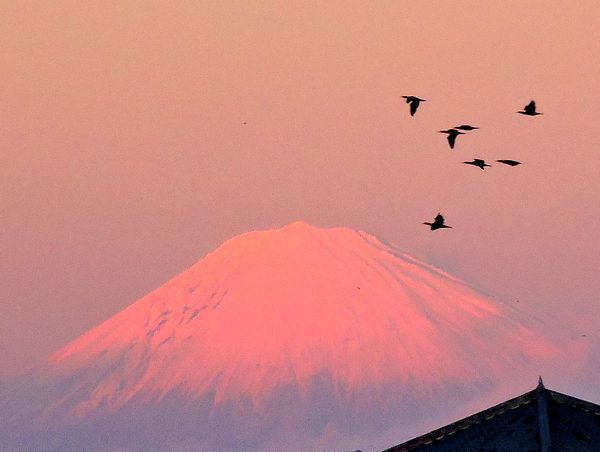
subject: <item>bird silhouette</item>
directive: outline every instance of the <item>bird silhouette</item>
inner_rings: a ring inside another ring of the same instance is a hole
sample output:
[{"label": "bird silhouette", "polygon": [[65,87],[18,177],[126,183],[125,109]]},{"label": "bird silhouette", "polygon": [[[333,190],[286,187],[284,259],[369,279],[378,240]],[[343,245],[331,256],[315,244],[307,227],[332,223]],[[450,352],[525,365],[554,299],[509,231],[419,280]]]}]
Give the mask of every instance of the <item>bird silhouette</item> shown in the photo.
[{"label": "bird silhouette", "polygon": [[439,133],[444,133],[448,134],[447,140],[451,149],[453,149],[455,144],[456,138],[459,134],[465,134],[453,128],[451,129],[446,130],[442,131],[439,131]]},{"label": "bird silhouette", "polygon": [[501,159],[495,161],[505,164],[509,166],[516,166],[520,164],[521,164],[521,162],[513,160],[507,159]]},{"label": "bird silhouette", "polygon": [[483,170],[486,168],[484,167],[490,167],[491,165],[485,163],[485,161],[481,159],[473,159],[473,161],[469,162],[463,162],[461,163],[468,164],[478,167]]},{"label": "bird silhouette", "polygon": [[533,116],[544,114],[543,113],[537,112],[536,109],[536,105],[534,100],[532,100],[529,104],[524,107],[523,111],[516,112],[524,115]]},{"label": "bird silhouette", "polygon": [[479,129],[479,127],[473,126],[466,124],[461,125],[456,127],[454,127],[454,129],[461,130],[469,131]]},{"label": "bird silhouette", "polygon": [[448,226],[444,224],[444,217],[440,214],[442,213],[438,213],[433,222],[433,223],[428,222],[424,222],[423,224],[428,225],[432,231],[437,229],[444,228],[453,228],[450,226]]},{"label": "bird silhouette", "polygon": [[427,101],[414,96],[402,96],[405,100],[406,98],[406,103],[410,103],[410,116],[414,116],[421,102]]}]

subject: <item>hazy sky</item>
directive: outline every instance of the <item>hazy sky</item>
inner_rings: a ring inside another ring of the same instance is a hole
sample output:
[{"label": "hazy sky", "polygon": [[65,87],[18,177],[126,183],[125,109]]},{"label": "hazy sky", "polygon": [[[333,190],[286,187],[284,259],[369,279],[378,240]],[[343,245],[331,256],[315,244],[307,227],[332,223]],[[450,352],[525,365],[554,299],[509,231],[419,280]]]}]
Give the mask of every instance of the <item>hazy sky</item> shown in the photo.
[{"label": "hazy sky", "polygon": [[[519,299],[521,304],[543,315],[560,315],[591,336],[599,334],[600,192],[600,7],[597,1],[488,1],[290,2],[220,1],[18,2],[0,1],[0,308],[0,376],[18,372],[115,313],[186,268],[228,238],[248,230],[272,228],[300,219],[321,227],[347,226],[368,231],[502,299]],[[485,171],[459,163],[474,158],[514,158],[525,163],[515,168],[495,166]],[[459,138],[454,152],[437,131],[464,123],[482,128]],[[431,232],[422,223],[441,211],[454,229]],[[428,99],[413,118],[400,96],[409,94]],[[544,116],[528,117],[514,113],[534,98]]]}]

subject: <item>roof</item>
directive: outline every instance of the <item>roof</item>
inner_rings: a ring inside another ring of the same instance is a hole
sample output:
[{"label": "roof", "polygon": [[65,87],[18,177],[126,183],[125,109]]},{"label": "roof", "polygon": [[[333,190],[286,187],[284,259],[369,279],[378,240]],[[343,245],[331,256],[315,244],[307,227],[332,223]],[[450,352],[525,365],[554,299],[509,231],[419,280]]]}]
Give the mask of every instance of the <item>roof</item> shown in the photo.
[{"label": "roof", "polygon": [[538,386],[534,390],[399,445],[389,448],[384,452],[425,451],[507,451],[513,450],[526,451],[575,451],[580,452],[600,450],[600,405],[589,402],[545,388],[540,377]]}]

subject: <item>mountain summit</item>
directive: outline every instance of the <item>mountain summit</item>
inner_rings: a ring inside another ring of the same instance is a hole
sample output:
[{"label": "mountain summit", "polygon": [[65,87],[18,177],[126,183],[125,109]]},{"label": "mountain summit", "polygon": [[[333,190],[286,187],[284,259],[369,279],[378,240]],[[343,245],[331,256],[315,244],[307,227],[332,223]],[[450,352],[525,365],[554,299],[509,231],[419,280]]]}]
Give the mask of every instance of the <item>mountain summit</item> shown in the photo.
[{"label": "mountain summit", "polygon": [[541,328],[513,309],[479,294],[464,282],[392,248],[367,233],[344,228],[320,229],[298,221],[277,230],[245,233],[228,241],[187,270],[55,353],[38,373],[23,380],[18,390],[0,399],[0,415],[9,410],[5,433],[13,445],[28,441],[57,449],[125,448],[129,450],[183,450],[328,449],[384,447],[461,413],[474,401],[483,405],[516,377],[524,378],[521,387],[528,387],[542,364],[561,355],[560,348],[539,334]]}]

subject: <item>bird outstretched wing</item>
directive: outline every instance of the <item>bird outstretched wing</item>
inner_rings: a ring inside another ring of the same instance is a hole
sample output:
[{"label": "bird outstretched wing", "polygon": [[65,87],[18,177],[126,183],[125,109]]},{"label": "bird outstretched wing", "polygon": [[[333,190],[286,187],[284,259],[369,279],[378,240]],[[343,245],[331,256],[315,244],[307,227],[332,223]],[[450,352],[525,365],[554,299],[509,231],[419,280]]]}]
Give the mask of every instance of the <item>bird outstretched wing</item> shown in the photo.
[{"label": "bird outstretched wing", "polygon": [[521,162],[509,159],[501,159],[496,161],[510,166],[515,166],[521,164]]}]

